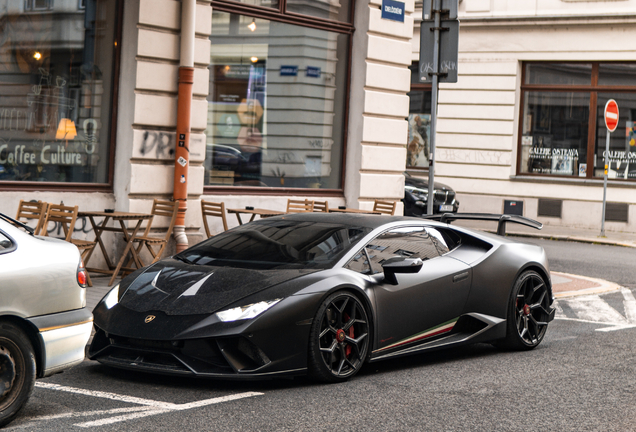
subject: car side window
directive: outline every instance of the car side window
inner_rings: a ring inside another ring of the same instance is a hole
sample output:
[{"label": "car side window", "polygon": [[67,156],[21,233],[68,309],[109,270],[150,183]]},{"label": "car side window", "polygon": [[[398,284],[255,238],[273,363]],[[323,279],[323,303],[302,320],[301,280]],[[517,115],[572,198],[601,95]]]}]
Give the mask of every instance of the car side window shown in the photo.
[{"label": "car side window", "polygon": [[0,253],[2,253],[9,250],[13,248],[13,243],[4,233],[0,232]]},{"label": "car side window", "polygon": [[421,258],[423,260],[432,259],[441,255],[434,243],[431,236],[424,227],[407,227],[392,230],[377,237],[366,246],[371,266],[371,270],[373,274],[383,272],[382,263],[386,260],[393,257]]},{"label": "car side window", "polygon": [[446,241],[441,233],[436,229],[428,227],[427,231],[433,243],[437,249],[440,255],[444,255],[450,251],[450,249]]},{"label": "car side window", "polygon": [[370,263],[369,264],[366,248],[362,248],[345,266],[345,268],[363,274],[367,275],[372,273]]}]

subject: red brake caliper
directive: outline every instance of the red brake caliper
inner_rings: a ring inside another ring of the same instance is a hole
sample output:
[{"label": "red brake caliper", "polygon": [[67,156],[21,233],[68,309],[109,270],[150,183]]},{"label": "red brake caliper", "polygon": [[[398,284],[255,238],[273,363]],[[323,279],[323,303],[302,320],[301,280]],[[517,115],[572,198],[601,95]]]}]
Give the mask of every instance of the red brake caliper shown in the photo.
[{"label": "red brake caliper", "polygon": [[[345,354],[347,358],[348,358],[351,353],[352,349],[351,346],[347,345],[345,348]],[[354,329],[353,325],[349,328],[348,336],[353,339],[354,337]],[[344,314],[344,320],[348,322],[350,319],[350,317],[346,314]]]}]

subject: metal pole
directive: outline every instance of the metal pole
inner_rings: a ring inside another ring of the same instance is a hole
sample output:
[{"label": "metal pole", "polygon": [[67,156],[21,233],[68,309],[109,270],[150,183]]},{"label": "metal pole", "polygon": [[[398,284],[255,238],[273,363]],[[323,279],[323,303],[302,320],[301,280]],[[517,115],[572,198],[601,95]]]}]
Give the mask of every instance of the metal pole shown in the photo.
[{"label": "metal pole", "polygon": [[428,189],[427,212],[428,216],[433,214],[434,194],[434,180],[435,158],[436,127],[438,95],[439,64],[440,38],[441,12],[441,0],[433,0],[434,26],[433,68],[432,86],[431,109],[430,142],[429,167],[429,180]]},{"label": "metal pole", "polygon": [[605,165],[604,166],[604,177],[603,194],[602,215],[601,228],[601,232],[600,236],[605,238],[605,225],[606,203],[607,181],[608,177],[609,159],[610,132],[607,128],[606,145],[604,161]]}]

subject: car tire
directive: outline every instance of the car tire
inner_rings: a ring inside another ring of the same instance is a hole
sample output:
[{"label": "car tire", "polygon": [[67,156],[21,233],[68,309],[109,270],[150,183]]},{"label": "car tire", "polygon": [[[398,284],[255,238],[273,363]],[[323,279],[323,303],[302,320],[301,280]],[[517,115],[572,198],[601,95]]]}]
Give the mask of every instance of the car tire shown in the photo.
[{"label": "car tire", "polygon": [[526,271],[519,276],[514,284],[508,307],[507,332],[505,339],[499,341],[495,344],[501,348],[513,350],[528,350],[536,348],[542,341],[546,333],[548,325],[550,305],[550,293],[547,285],[543,278],[535,271]]},{"label": "car tire", "polygon": [[9,323],[0,323],[0,427],[4,426],[13,420],[32,394],[34,387],[36,375],[36,362],[33,347],[27,335],[18,327]]},{"label": "car tire", "polygon": [[367,359],[371,340],[370,323],[366,309],[360,299],[350,292],[342,291],[333,294],[323,301],[313,320],[310,332],[308,360],[308,369],[309,375],[312,379],[323,382],[342,382],[354,376],[360,369]]}]

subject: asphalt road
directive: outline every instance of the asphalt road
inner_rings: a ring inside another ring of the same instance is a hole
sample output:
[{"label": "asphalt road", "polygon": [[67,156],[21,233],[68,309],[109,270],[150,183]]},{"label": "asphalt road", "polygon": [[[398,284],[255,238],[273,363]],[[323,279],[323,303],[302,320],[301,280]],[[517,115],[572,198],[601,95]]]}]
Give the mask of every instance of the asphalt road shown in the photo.
[{"label": "asphalt road", "polygon": [[524,238],[523,241],[540,245],[545,249],[548,256],[551,270],[603,279],[613,282],[625,287],[636,288],[636,248],[603,245],[564,241],[557,241],[538,239]]},{"label": "asphalt road", "polygon": [[[559,301],[557,316],[540,348],[527,352],[503,352],[484,344],[392,360],[366,365],[354,379],[339,385],[319,385],[304,379],[267,381],[251,383],[191,380],[113,370],[89,361],[62,374],[38,381],[34,394],[18,419],[4,430],[46,431],[91,430],[120,431],[328,431],[635,431],[634,393],[636,388],[636,364],[633,360],[633,347],[636,342],[636,300],[630,289],[615,292]],[[629,267],[623,275],[620,262],[633,261],[632,251],[621,248],[607,250],[601,246],[548,242],[546,246],[553,270],[583,274],[586,268],[592,277],[605,277],[616,282],[629,277]],[[602,266],[614,279],[593,271]],[[632,264],[630,281],[634,281],[636,269]],[[589,257],[601,258],[588,262]]]}]

